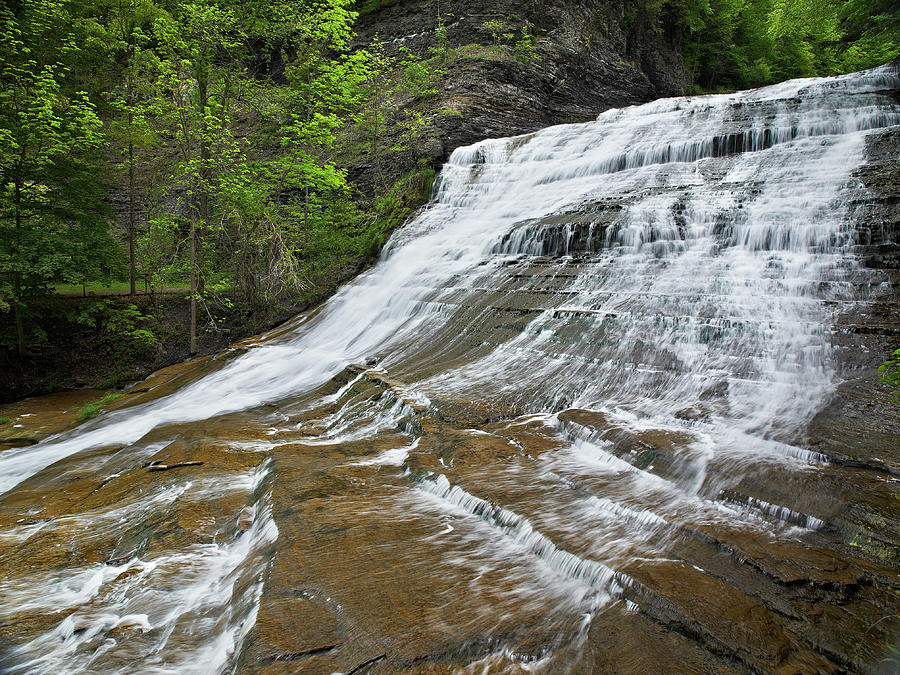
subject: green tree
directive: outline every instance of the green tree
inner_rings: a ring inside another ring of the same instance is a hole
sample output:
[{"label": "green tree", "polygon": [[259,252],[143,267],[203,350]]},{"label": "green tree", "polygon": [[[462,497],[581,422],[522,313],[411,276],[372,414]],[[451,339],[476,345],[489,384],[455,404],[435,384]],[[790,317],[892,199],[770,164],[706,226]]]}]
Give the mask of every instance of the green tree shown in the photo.
[{"label": "green tree", "polygon": [[278,14],[290,28],[279,37],[288,85],[270,86],[260,100],[269,129],[277,137],[279,146],[273,158],[258,162],[229,176],[227,195],[232,217],[230,222],[237,248],[235,278],[249,304],[255,304],[287,289],[299,290],[306,284],[300,271],[301,263],[308,263],[326,234],[337,227],[335,213],[347,216],[350,191],[345,172],[336,166],[333,156],[336,137],[364,102],[366,85],[371,75],[371,55],[366,50],[347,51],[354,15],[343,0],[337,0],[311,8],[293,4]]},{"label": "green tree", "polygon": [[710,0],[709,2],[684,7],[684,22],[686,26],[686,32],[684,40],[685,64],[688,69],[692,83],[696,83],[705,88],[714,88],[723,71],[727,73],[733,66],[732,53],[741,15],[748,4],[748,0]]},{"label": "green tree", "polygon": [[179,159],[171,174],[176,193],[188,220],[190,295],[189,343],[191,355],[197,352],[197,303],[206,288],[204,245],[211,226],[211,204],[215,197],[218,177],[226,166],[235,160],[239,152],[232,133],[232,106],[241,88],[241,61],[246,39],[230,7],[212,0],[179,3],[173,11],[155,20],[154,33],[159,42],[160,74],[158,89],[168,105],[160,107],[160,116],[175,142]]},{"label": "green tree", "polygon": [[848,43],[840,58],[840,70],[848,72],[876,66],[900,57],[900,4],[892,0],[846,0],[840,10],[841,23]]},{"label": "green tree", "polygon": [[900,349],[896,349],[891,355],[878,369],[881,374],[880,381],[885,383],[892,387],[895,391],[892,399],[896,402],[900,402]]},{"label": "green tree", "polygon": [[381,189],[385,188],[383,141],[389,118],[398,110],[393,94],[393,77],[394,60],[387,55],[384,44],[376,38],[368,52],[369,73],[364,84],[366,103],[359,111],[355,117],[357,128],[366,138],[371,158],[377,178],[377,187]]},{"label": "green tree", "polygon": [[[887,0],[668,0],[659,9],[670,8],[678,18],[675,24],[686,32],[683,42],[685,61],[694,82],[700,89],[737,88],[757,86],[797,76],[833,75],[876,66],[896,58],[900,53],[900,4]],[[654,7],[658,0],[646,4]]]},{"label": "green tree", "polygon": [[775,0],[767,21],[767,33],[777,46],[773,75],[779,80],[791,77],[833,73],[835,69],[835,58],[838,44],[842,35],[839,25],[839,5],[833,0]]},{"label": "green tree", "polygon": [[128,273],[131,296],[136,293],[138,228],[136,201],[141,198],[146,203],[148,195],[142,194],[141,167],[152,163],[147,153],[159,144],[151,122],[154,107],[153,84],[159,74],[159,61],[151,46],[151,35],[146,31],[162,11],[150,0],[118,0],[109,12],[109,24],[106,28],[109,54],[122,64],[121,75],[111,93],[112,120],[109,126],[111,140],[121,158],[117,168],[126,177],[128,205],[126,228],[126,240],[128,251]]},{"label": "green tree", "polygon": [[37,0],[22,6],[19,15],[0,7],[0,309],[14,312],[18,352],[24,354],[28,345],[23,322],[31,299],[45,290],[50,280],[81,281],[115,258],[115,247],[109,232],[96,168],[88,159],[103,143],[102,125],[85,91],[68,91],[63,87],[70,69],[44,49],[51,36],[69,57],[78,50],[72,35],[61,31],[67,20],[59,5],[48,0]]}]

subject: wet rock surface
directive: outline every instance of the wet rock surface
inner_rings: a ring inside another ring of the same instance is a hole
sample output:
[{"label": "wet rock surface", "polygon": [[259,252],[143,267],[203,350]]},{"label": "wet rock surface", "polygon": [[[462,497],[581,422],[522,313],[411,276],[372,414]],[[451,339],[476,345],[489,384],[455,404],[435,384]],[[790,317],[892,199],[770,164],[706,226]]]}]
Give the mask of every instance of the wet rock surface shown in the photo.
[{"label": "wet rock surface", "polygon": [[34,444],[53,434],[61,432],[72,426],[76,420],[78,409],[101,396],[102,392],[91,390],[66,392],[20,401],[15,403],[0,405],[0,417],[10,420],[0,426],[0,451],[14,447]]},{"label": "wet rock surface", "polygon": [[[629,672],[661,669],[675,657],[684,672],[798,672],[877,671],[892,632],[883,618],[897,606],[895,565],[841,540],[831,519],[815,530],[791,525],[776,515],[751,527],[710,523],[684,523],[655,542],[666,549],[665,559],[631,562],[620,569],[631,580],[617,591],[618,600],[598,611],[584,632],[564,616],[591,596],[561,569],[555,571],[570,587],[551,604],[521,595],[531,560],[540,568],[545,550],[528,547],[479,510],[417,511],[404,496],[437,474],[493,505],[531,518],[544,535],[582,560],[590,560],[590,539],[557,522],[546,512],[548,500],[576,514],[578,501],[604,492],[590,474],[563,478],[541,470],[554,451],[565,452],[565,436],[545,418],[518,417],[471,426],[450,421],[438,405],[415,413],[418,432],[414,440],[391,427],[363,442],[320,446],[292,442],[275,450],[274,516],[281,534],[257,620],[241,662],[246,672],[277,672],[290,662],[289,672],[349,671],[375,657],[371,672],[441,672],[483,665],[500,670],[515,664],[539,663],[552,651],[554,670]],[[834,466],[845,486],[844,498],[829,494],[835,517],[878,477]],[[578,423],[594,437],[618,433],[600,414],[572,409],[557,416],[561,422]],[[345,406],[362,397],[372,401],[372,384],[391,392],[380,372],[344,392]],[[401,465],[372,461],[394,447],[410,448]],[[678,448],[680,438],[649,439],[648,447]],[[772,541],[773,533],[793,529],[787,540]],[[760,485],[751,480],[742,489],[760,495]],[[519,587],[513,607],[504,591]],[[502,551],[503,539],[513,539],[513,550]],[[466,573],[470,564],[480,570],[475,578]],[[633,514],[618,513],[624,527]]]}]

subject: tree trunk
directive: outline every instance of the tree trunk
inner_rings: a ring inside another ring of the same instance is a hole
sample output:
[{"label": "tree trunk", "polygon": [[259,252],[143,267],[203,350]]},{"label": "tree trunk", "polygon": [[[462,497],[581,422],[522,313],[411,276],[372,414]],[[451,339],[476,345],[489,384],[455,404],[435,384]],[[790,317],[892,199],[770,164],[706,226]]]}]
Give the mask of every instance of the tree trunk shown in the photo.
[{"label": "tree trunk", "polygon": [[376,95],[374,119],[372,134],[372,146],[371,150],[376,170],[376,191],[380,191],[384,184],[381,165],[381,159],[379,151],[379,121],[381,101],[380,92],[380,88]]},{"label": "tree trunk", "polygon": [[[128,231],[129,251],[129,266],[130,296],[136,295],[136,275],[135,252],[135,210],[134,206],[135,196],[134,171],[134,149],[133,142],[129,142],[129,227]],[[129,112],[129,127],[132,122],[132,116]]]},{"label": "tree trunk", "polygon": [[309,185],[305,186],[304,205],[304,255],[309,256]]},{"label": "tree trunk", "polygon": [[[197,252],[198,264],[197,268],[198,272],[202,269],[202,256],[203,250],[202,243],[209,224],[209,185],[210,179],[209,166],[211,155],[209,132],[206,120],[206,109],[208,101],[208,73],[205,58],[201,65],[198,80],[198,111],[200,115],[200,188],[198,192],[199,210],[199,241],[200,245]],[[198,274],[198,289],[202,292],[205,282],[202,274]]]},{"label": "tree trunk", "polygon": [[189,352],[193,357],[197,352],[196,323],[196,301],[198,289],[197,286],[197,274],[195,265],[196,257],[196,225],[193,217],[191,217],[190,244],[190,314],[189,337]]},{"label": "tree trunk", "polygon": [[[21,278],[20,272],[14,273],[14,296],[13,301],[17,338],[18,356],[23,358],[26,350],[25,335],[22,316],[22,301]],[[21,230],[22,226],[21,195],[22,180],[18,175],[14,182],[15,231],[17,252],[21,254]]]},{"label": "tree trunk", "polygon": [[20,358],[25,357],[25,335],[20,304],[17,299],[14,303],[14,312],[17,336],[18,354]]},{"label": "tree trunk", "polygon": [[[130,58],[127,71],[128,111],[127,121],[129,138],[128,149],[128,176],[129,210],[128,240],[129,246],[129,270],[130,296],[136,296],[135,230],[135,185],[134,170],[135,166],[134,155],[134,115],[135,91],[133,78],[135,65],[135,50],[132,37],[133,26],[130,19],[123,25],[124,39],[129,46]],[[132,0],[129,19],[135,15],[135,2]]]}]

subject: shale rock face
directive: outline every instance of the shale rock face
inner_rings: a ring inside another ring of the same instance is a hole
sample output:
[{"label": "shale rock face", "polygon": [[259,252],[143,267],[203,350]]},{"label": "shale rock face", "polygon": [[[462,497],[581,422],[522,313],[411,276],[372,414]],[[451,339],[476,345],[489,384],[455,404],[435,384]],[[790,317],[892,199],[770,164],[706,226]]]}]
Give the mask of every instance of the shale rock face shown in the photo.
[{"label": "shale rock face", "polygon": [[[446,27],[447,46],[457,49],[435,96],[423,106],[432,123],[424,136],[431,138],[391,167],[392,175],[400,175],[424,156],[440,164],[457,147],[484,139],[523,134],[554,124],[590,120],[606,109],[643,103],[656,98],[681,94],[686,86],[679,34],[652,27],[644,17],[626,12],[625,2],[548,3],[539,0],[476,2],[465,0],[400,0],[360,16],[357,26],[359,46],[381,39],[389,52],[404,47],[423,57],[439,43],[435,32],[440,23]],[[516,60],[510,50],[491,49],[497,40],[485,22],[503,22],[500,30],[514,36],[500,41],[509,46],[520,38],[523,26],[536,38],[537,60]],[[353,178],[366,186],[368,166],[354,169]],[[416,108],[421,104],[412,100],[405,103]]]}]

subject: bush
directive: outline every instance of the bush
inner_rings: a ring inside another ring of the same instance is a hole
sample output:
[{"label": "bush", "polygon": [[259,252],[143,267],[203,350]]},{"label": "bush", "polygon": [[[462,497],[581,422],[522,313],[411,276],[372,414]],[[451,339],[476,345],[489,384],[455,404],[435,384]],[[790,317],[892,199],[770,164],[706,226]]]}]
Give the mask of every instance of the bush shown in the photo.
[{"label": "bush", "polygon": [[77,418],[77,422],[83,422],[97,416],[105,406],[121,398],[124,394],[120,392],[109,392],[101,398],[85,405],[78,411]]},{"label": "bush", "polygon": [[879,381],[886,383],[895,390],[892,401],[900,403],[900,348],[892,353],[891,357],[882,364],[878,369],[882,374]]}]

